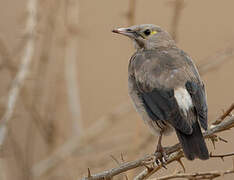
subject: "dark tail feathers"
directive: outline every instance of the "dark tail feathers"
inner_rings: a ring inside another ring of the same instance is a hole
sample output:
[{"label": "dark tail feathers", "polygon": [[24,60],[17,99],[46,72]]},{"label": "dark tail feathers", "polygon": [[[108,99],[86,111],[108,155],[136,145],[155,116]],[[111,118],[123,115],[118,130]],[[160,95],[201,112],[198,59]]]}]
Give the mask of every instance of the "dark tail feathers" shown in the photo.
[{"label": "dark tail feathers", "polygon": [[200,159],[205,160],[209,158],[209,155],[207,147],[202,134],[199,123],[197,121],[193,124],[192,129],[193,127],[193,133],[190,135],[185,134],[176,129],[176,132],[177,136],[181,144],[186,158],[190,160],[194,160],[196,157]]}]

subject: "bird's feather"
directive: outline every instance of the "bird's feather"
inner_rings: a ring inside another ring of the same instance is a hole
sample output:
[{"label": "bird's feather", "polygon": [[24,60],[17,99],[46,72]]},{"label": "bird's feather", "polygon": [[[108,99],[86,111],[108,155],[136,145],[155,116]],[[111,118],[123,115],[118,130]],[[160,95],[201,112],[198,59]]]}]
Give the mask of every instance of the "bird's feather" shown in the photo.
[{"label": "bird's feather", "polygon": [[192,125],[193,133],[190,135],[185,134],[180,131],[176,130],[176,133],[179,140],[183,148],[184,153],[186,158],[190,160],[192,160],[197,157],[203,160],[205,160],[209,158],[209,153],[208,151],[203,137],[201,131],[198,121],[197,121]]},{"label": "bird's feather", "polygon": [[174,95],[173,90],[169,91],[163,90],[154,89],[153,91],[145,93],[142,94],[143,101],[147,112],[151,118],[152,120],[159,121],[157,120],[165,121],[171,124],[173,127],[186,134],[190,134],[192,133],[192,129],[190,121],[187,121],[181,114],[175,98]]},{"label": "bird's feather", "polygon": [[199,116],[199,121],[203,129],[207,130],[207,109],[206,96],[205,91],[204,84],[201,85],[191,81],[187,81],[185,87],[186,85],[186,88],[190,94],[192,98],[193,103]]}]

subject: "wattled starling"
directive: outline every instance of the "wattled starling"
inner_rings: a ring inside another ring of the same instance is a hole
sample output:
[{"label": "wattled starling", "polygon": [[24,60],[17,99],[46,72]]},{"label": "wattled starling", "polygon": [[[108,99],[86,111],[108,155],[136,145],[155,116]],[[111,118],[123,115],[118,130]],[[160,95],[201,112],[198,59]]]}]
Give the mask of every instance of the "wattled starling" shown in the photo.
[{"label": "wattled starling", "polygon": [[150,128],[153,134],[160,137],[159,138],[156,152],[161,152],[163,156],[163,148],[161,144],[162,135],[168,135],[174,129],[182,146],[186,158],[190,160],[197,158],[204,160],[209,158],[208,150],[201,131],[201,127],[207,131],[207,109],[206,94],[204,85],[192,60],[184,51],[178,48],[169,33],[158,26],[150,24],[144,24],[123,28],[114,29],[113,32],[127,36],[133,41],[137,50],[130,59],[128,70],[128,81],[129,93],[132,99],[136,109],[146,123]]}]

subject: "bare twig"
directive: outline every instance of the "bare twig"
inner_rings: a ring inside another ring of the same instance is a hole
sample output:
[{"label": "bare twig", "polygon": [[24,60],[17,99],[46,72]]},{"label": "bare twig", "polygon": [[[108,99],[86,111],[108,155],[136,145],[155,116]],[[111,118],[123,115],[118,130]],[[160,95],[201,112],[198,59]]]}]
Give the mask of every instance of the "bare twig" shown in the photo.
[{"label": "bare twig", "polygon": [[15,78],[12,83],[11,88],[9,92],[9,96],[7,104],[6,110],[0,122],[1,122],[0,129],[0,148],[3,144],[8,130],[7,126],[13,114],[18,96],[23,85],[25,78],[27,75],[29,71],[29,67],[30,63],[32,60],[35,48],[35,35],[36,31],[37,15],[37,5],[38,1],[36,0],[29,0],[27,4],[28,17],[26,23],[25,32],[27,36],[27,40],[24,52],[22,59],[22,62],[18,72]]},{"label": "bare twig", "polygon": [[[148,168],[147,168],[136,177],[135,180],[139,180],[144,178],[141,177],[148,177],[153,173],[160,169],[162,167],[154,164],[156,158],[157,160],[160,156],[160,153],[156,153],[155,155],[148,155],[142,158],[135,161],[123,163],[119,167],[108,170],[101,173],[92,175],[91,179],[87,177],[82,179],[83,180],[104,180],[106,176],[107,177],[112,177],[129,170],[132,169],[142,166],[150,165],[154,165],[154,168],[150,173]],[[214,126],[203,134],[205,138],[208,138],[217,133],[223,131],[227,130],[233,127],[234,127],[234,116],[231,117],[223,121],[219,124],[216,126]],[[168,156],[168,161],[165,163],[167,164],[177,160],[183,157],[183,153],[182,153],[180,144],[179,143],[173,146],[167,147],[166,146],[165,150]]]},{"label": "bare twig", "polygon": [[227,157],[234,156],[234,153],[230,153],[217,155],[212,155],[214,154],[210,153],[210,157],[213,158],[221,158],[223,161],[224,157]]},{"label": "bare twig", "polygon": [[232,111],[233,111],[234,107],[234,103],[219,117],[214,123],[213,121],[212,125],[216,125],[220,123],[222,121],[228,116],[229,116]]}]

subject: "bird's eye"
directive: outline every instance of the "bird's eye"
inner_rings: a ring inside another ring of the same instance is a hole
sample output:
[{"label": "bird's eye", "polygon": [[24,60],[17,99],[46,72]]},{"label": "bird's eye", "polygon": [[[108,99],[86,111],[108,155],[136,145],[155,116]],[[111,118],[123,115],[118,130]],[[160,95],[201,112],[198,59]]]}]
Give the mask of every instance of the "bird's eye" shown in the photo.
[{"label": "bird's eye", "polygon": [[151,34],[151,31],[148,29],[146,29],[143,33],[147,36]]}]

